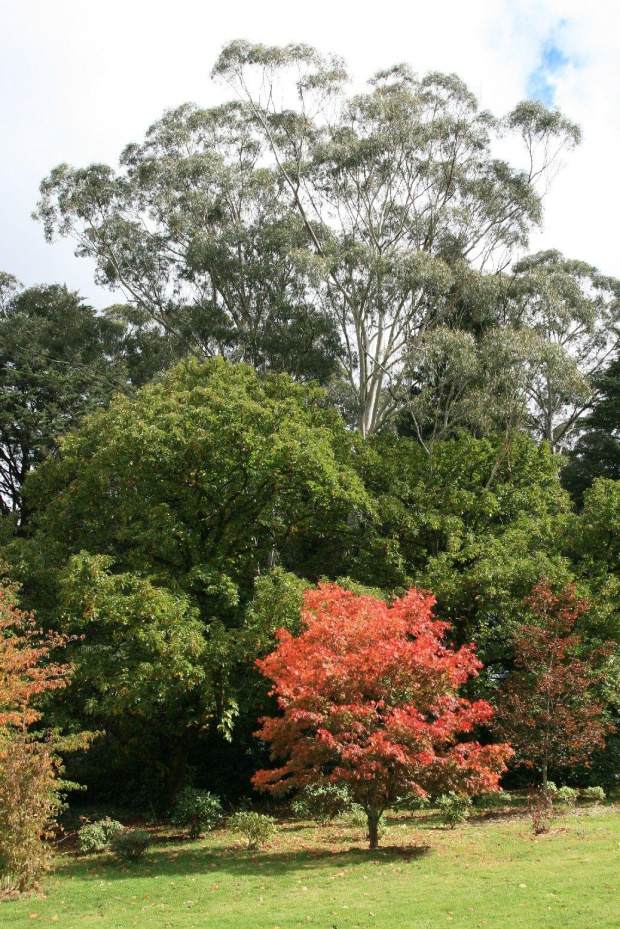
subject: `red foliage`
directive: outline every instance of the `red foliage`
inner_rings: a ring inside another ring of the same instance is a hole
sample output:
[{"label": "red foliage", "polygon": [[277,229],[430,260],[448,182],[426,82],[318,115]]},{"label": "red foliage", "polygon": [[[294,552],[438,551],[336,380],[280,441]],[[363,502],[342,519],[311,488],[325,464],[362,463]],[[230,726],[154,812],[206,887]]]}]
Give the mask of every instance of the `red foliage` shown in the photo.
[{"label": "red foliage", "polygon": [[615,728],[602,719],[603,706],[593,697],[592,688],[604,678],[594,665],[611,652],[613,644],[594,650],[587,658],[577,657],[581,647],[581,637],[573,632],[579,616],[588,609],[588,603],[577,598],[574,585],[566,585],[560,595],[555,595],[547,582],[542,580],[533,589],[526,602],[537,622],[520,626],[514,637],[515,669],[509,678],[498,703],[496,729],[501,736],[511,741],[521,762],[541,769],[545,789],[548,766],[572,767],[580,763],[587,764],[591,751],[604,746],[605,736]]},{"label": "red foliage", "polygon": [[358,596],[332,583],[306,593],[302,633],[296,637],[281,629],[278,633],[279,645],[273,653],[256,663],[264,675],[274,682],[273,690],[283,715],[263,720],[258,736],[271,744],[272,757],[286,761],[279,769],[257,771],[253,780],[256,788],[278,793],[310,783],[328,782],[345,784],[368,815],[371,846],[376,845],[376,828],[382,812],[400,796],[452,790],[469,794],[495,790],[512,750],[506,745],[481,746],[478,742],[458,742],[458,738],[491,719],[492,709],[486,701],[471,702],[458,696],[458,689],[482,667],[470,645],[455,651],[443,642],[448,625],[433,618],[434,598],[413,590],[390,605],[371,596]]},{"label": "red foliage", "polygon": [[71,667],[51,661],[51,651],[66,644],[66,638],[56,634],[43,634],[36,626],[33,617],[17,608],[13,587],[0,582],[0,860],[3,878],[0,896],[24,890],[33,884],[49,864],[50,850],[41,840],[50,835],[50,827],[60,806],[58,776],[60,767],[58,759],[53,755],[51,741],[37,742],[27,728],[41,718],[36,699],[47,692],[66,685]]},{"label": "red foliage", "polygon": [[46,692],[66,685],[70,669],[68,665],[60,664],[49,661],[50,652],[66,643],[66,637],[51,633],[45,635],[37,628],[32,616],[18,609],[15,604],[14,592],[11,586],[0,584],[0,727],[26,727],[41,717],[35,705],[36,698]]}]

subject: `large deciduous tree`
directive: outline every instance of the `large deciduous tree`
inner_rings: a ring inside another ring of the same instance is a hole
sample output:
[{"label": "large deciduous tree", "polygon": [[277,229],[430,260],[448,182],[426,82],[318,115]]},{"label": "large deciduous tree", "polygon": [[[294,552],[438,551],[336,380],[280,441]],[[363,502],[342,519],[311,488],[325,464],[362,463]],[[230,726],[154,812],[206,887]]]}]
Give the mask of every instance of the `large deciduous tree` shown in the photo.
[{"label": "large deciduous tree", "polygon": [[253,780],[256,787],[277,794],[309,784],[332,783],[345,784],[367,815],[370,848],[377,848],[380,816],[399,797],[455,790],[467,794],[495,790],[511,750],[505,745],[484,745],[460,739],[491,719],[492,709],[486,701],[471,702],[459,695],[459,690],[481,667],[470,645],[454,650],[443,641],[448,626],[432,617],[433,598],[413,591],[389,604],[370,596],[359,596],[336,585],[323,584],[306,594],[300,635],[280,630],[278,648],[256,664],[271,682],[282,715],[264,719],[258,736],[270,744],[273,759],[284,762],[279,768],[258,771]]},{"label": "large deciduous tree", "polygon": [[534,621],[521,626],[514,635],[514,670],[501,690],[495,724],[500,737],[508,739],[515,748],[517,760],[541,772],[543,791],[547,790],[548,767],[568,768],[587,763],[593,751],[604,746],[606,734],[614,729],[603,717],[603,707],[594,694],[595,685],[601,682],[602,674],[595,669],[596,662],[609,652],[609,647],[585,657],[578,654],[582,638],[574,631],[577,621],[587,608],[587,604],[577,598],[574,585],[566,585],[560,594],[555,594],[546,581],[540,581],[526,600]]},{"label": "large deciduous tree", "polygon": [[239,677],[239,662],[249,663],[246,615],[258,578],[279,564],[309,578],[347,564],[347,551],[356,545],[355,521],[371,511],[371,503],[353,466],[356,437],[325,402],[324,392],[298,385],[285,375],[260,376],[250,367],[215,359],[203,364],[190,360],[132,398],[117,398],[108,410],[87,418],[80,431],[64,439],[58,455],[44,462],[28,481],[27,498],[33,512],[30,539],[14,543],[16,570],[21,570],[26,594],[49,624],[84,633],[88,648],[75,647],[76,684],[72,708],[96,725],[125,734],[130,726],[161,741],[168,772],[182,780],[184,760],[200,732],[218,727],[227,732],[234,717],[247,670]]}]

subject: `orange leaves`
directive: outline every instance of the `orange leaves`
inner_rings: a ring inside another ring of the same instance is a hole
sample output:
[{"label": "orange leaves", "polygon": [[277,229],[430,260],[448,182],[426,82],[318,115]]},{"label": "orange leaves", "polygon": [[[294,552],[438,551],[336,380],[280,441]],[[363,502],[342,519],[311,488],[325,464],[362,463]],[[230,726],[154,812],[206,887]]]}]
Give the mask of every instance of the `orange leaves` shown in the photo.
[{"label": "orange leaves", "polygon": [[[0,585],[0,856],[6,878],[4,892],[22,891],[31,885],[45,869],[50,851],[40,840],[49,835],[49,827],[59,806],[58,788],[56,781],[58,763],[51,753],[49,744],[32,741],[27,727],[41,717],[34,701],[39,695],[66,685],[69,667],[49,660],[51,650],[65,644],[65,638],[52,634],[44,635],[36,628],[32,616],[16,609],[13,588]],[[38,914],[31,914],[30,918],[38,918]]]},{"label": "orange leaves", "polygon": [[39,715],[32,703],[37,696],[47,691],[65,686],[69,670],[68,666],[46,661],[51,650],[64,645],[66,640],[61,636],[54,634],[43,635],[36,627],[32,616],[19,610],[15,605],[14,590],[9,586],[0,584],[0,726],[25,726],[37,720]]},{"label": "orange leaves", "polygon": [[455,651],[444,642],[447,625],[433,618],[434,597],[413,590],[390,604],[370,596],[358,596],[332,583],[306,592],[300,636],[282,631],[277,649],[256,664],[272,682],[282,716],[263,720],[259,736],[271,744],[272,757],[285,763],[274,771],[258,771],[253,782],[260,789],[276,792],[321,781],[346,782],[356,800],[368,809],[382,810],[398,796],[433,789],[494,790],[510,752],[507,746],[482,747],[476,743],[458,744],[461,736],[492,717],[491,707],[484,701],[472,703],[458,696],[459,687],[482,666],[470,646]]}]

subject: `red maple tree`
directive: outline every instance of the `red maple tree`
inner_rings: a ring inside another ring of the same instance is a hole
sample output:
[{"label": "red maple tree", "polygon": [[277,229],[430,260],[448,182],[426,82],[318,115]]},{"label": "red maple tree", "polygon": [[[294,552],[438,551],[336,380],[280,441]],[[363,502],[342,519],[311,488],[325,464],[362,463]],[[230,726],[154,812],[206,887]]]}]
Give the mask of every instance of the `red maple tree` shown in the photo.
[{"label": "red maple tree", "polygon": [[443,641],[449,625],[433,618],[434,598],[414,590],[389,605],[371,596],[358,596],[332,583],[306,592],[301,634],[295,637],[283,630],[278,631],[279,646],[256,665],[272,682],[282,715],[263,719],[258,736],[271,744],[272,758],[285,761],[281,768],[257,771],[252,781],[257,788],[277,794],[309,784],[334,783],[347,785],[354,800],[363,807],[367,817],[370,848],[377,848],[380,817],[399,797],[451,790],[468,794],[495,790],[512,750],[507,745],[480,745],[477,741],[459,742],[458,738],[491,719],[492,709],[486,701],[471,702],[458,695],[459,688],[482,667],[470,645],[455,651]]},{"label": "red maple tree", "polygon": [[535,621],[521,626],[514,635],[514,671],[508,678],[498,700],[495,729],[502,738],[509,739],[515,749],[517,761],[541,770],[543,790],[546,794],[548,765],[569,768],[581,763],[588,765],[590,752],[605,745],[605,736],[615,728],[602,718],[603,707],[593,694],[593,688],[603,680],[603,672],[595,666],[610,653],[613,643],[594,650],[586,657],[579,657],[582,646],[581,637],[573,631],[580,615],[589,609],[586,601],[578,599],[574,585],[565,585],[561,593],[556,595],[546,580],[540,580],[525,601]]}]

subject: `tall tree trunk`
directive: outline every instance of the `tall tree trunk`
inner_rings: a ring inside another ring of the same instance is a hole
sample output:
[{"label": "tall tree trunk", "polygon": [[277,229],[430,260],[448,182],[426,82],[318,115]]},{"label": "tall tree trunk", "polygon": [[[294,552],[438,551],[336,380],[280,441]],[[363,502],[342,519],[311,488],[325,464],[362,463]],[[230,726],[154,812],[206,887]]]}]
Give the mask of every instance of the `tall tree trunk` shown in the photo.
[{"label": "tall tree trunk", "polygon": [[547,794],[548,778],[548,765],[546,759],[542,765],[542,789],[545,795]]}]

